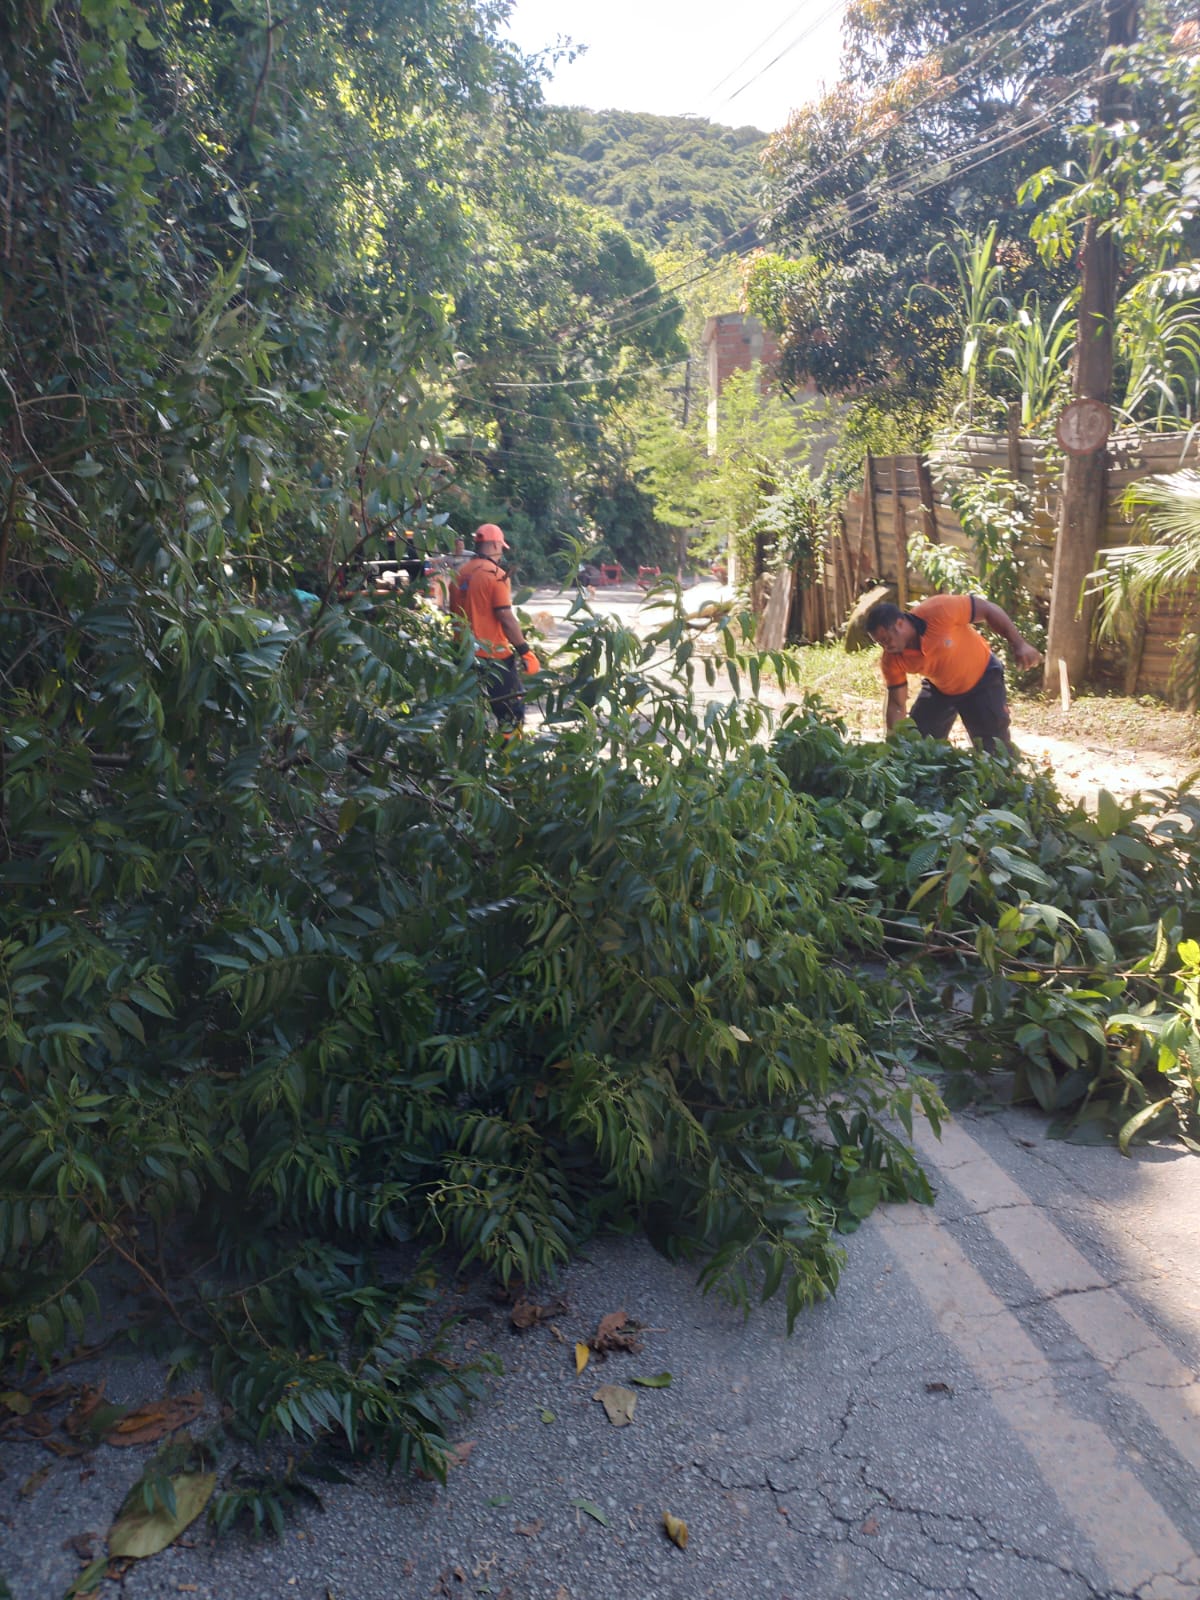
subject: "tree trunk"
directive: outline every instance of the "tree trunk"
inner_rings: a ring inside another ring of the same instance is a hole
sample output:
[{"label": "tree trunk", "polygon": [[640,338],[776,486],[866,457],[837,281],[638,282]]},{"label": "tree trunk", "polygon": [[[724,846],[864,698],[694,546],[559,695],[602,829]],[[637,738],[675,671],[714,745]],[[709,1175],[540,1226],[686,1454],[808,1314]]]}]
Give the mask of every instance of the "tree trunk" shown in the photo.
[{"label": "tree trunk", "polygon": [[[1044,688],[1051,693],[1059,682],[1059,660],[1064,661],[1071,686],[1077,688],[1086,681],[1091,628],[1096,601],[1082,594],[1087,575],[1093,570],[1104,524],[1107,452],[1103,445],[1095,451],[1067,457],[1063,473],[1044,670]],[[1081,296],[1071,387],[1075,397],[1111,403],[1115,293],[1119,262],[1117,240],[1111,231],[1101,231],[1094,215],[1085,224],[1080,256]],[[1107,48],[1132,43],[1137,33],[1138,0],[1106,0]],[[1099,121],[1110,122],[1120,115],[1129,91],[1108,75],[1099,93]]]}]

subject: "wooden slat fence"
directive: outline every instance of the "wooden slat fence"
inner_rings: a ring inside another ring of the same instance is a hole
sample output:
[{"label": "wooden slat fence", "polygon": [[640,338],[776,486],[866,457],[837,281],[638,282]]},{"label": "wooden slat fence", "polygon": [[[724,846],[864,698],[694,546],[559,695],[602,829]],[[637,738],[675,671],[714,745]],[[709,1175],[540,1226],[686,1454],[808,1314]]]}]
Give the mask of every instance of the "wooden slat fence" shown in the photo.
[{"label": "wooden slat fence", "polygon": [[[933,543],[959,550],[973,568],[975,548],[964,532],[937,477],[949,467],[981,475],[993,469],[1013,470],[1033,490],[1035,507],[1031,539],[1020,555],[1031,594],[1049,603],[1062,454],[1043,441],[1020,438],[1011,433],[961,435],[930,459],[914,454],[865,459],[863,486],[850,495],[837,516],[828,545],[822,583],[797,591],[792,610],[793,627],[811,640],[841,625],[860,594],[880,582],[895,587],[902,605],[920,596],[926,587],[908,563],[911,535],[920,532]],[[1131,526],[1122,509],[1123,492],[1138,479],[1200,465],[1200,436],[1117,433],[1110,439],[1105,547],[1129,543]],[[1193,611],[1186,603],[1170,602],[1157,608],[1119,665],[1126,693],[1166,693],[1177,641]]]}]

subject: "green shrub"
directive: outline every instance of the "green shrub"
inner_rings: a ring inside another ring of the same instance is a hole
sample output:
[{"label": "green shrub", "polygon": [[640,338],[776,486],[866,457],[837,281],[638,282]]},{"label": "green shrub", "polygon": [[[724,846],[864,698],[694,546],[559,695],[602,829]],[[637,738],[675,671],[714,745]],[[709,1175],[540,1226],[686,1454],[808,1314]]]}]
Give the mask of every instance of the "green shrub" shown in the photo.
[{"label": "green shrub", "polygon": [[794,786],[817,801],[822,829],[846,862],[845,886],[880,923],[905,993],[922,995],[906,1023],[867,1035],[880,1052],[949,1073],[953,1092],[977,1093],[980,1078],[1002,1070],[1012,1074],[1014,1094],[1052,1113],[1054,1131],[1131,1140],[1135,1135],[1169,1130],[1200,1150],[1200,1049],[1196,1009],[1200,884],[1200,802],[1189,793],[1120,803],[1102,792],[1096,816],[1064,803],[1044,776],[940,742],[902,733],[884,745],[847,745],[810,711],[788,723],[776,742],[776,755]]}]

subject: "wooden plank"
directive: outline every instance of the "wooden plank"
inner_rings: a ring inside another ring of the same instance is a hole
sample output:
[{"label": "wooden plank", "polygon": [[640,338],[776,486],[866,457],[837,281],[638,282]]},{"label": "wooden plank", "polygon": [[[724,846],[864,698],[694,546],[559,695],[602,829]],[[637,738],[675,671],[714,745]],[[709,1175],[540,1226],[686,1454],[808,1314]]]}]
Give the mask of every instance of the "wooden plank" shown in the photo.
[{"label": "wooden plank", "polygon": [[1021,473],[1020,402],[1011,402],[1007,409],[1006,424],[1007,469],[1012,476],[1020,478]]},{"label": "wooden plank", "polygon": [[758,632],[757,640],[758,648],[765,650],[776,650],[781,648],[785,642],[795,579],[794,569],[788,568],[773,574],[770,594]]},{"label": "wooden plank", "polygon": [[873,543],[874,558],[877,572],[881,564],[876,516],[871,454],[869,450],[865,453],[864,478],[864,501],[861,526],[858,564],[855,576],[855,591],[857,595],[867,572],[867,537],[869,528]]},{"label": "wooden plank", "polygon": [[902,610],[907,606],[907,535],[905,523],[905,509],[899,492],[896,460],[894,456],[891,462],[893,526],[897,559],[897,577],[896,582],[898,603]]},{"label": "wooden plank", "polygon": [[917,477],[920,502],[922,510],[922,531],[931,543],[940,543],[935,507],[933,483],[927,458],[923,455],[917,458]]},{"label": "wooden plank", "polygon": [[840,520],[840,529],[834,534],[836,579],[835,588],[834,613],[840,620],[848,615],[855,593],[852,570],[852,560],[844,518]]},{"label": "wooden plank", "polygon": [[1144,610],[1139,608],[1134,625],[1134,633],[1125,664],[1123,689],[1126,695],[1134,695],[1140,673],[1145,649],[1147,630],[1147,620]]}]

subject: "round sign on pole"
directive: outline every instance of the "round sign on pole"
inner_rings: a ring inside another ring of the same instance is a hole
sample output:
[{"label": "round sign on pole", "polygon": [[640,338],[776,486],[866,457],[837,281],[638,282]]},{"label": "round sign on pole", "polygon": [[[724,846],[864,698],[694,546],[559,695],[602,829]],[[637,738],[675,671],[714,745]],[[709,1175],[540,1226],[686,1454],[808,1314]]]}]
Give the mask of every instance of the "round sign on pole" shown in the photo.
[{"label": "round sign on pole", "polygon": [[1080,398],[1072,401],[1061,411],[1056,428],[1056,437],[1061,447],[1069,454],[1088,454],[1103,446],[1111,430],[1111,414],[1107,405],[1091,398]]}]

